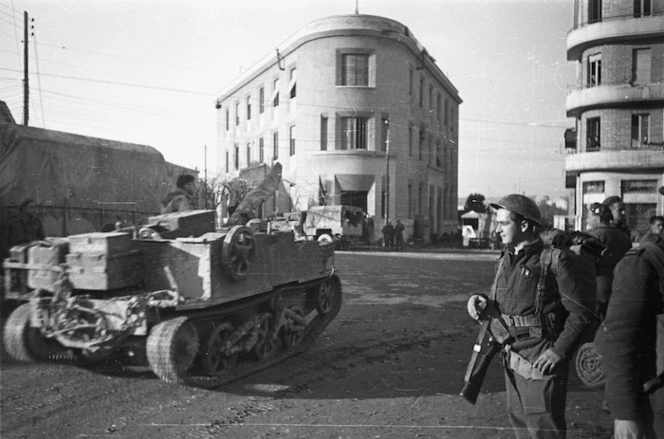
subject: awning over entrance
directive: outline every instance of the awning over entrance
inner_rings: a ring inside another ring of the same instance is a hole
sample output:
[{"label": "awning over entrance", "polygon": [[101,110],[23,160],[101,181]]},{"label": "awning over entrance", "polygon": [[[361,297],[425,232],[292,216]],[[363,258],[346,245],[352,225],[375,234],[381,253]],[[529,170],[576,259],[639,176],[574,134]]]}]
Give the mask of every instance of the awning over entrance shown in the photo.
[{"label": "awning over entrance", "polygon": [[336,174],[335,176],[338,183],[342,191],[363,191],[367,192],[371,190],[374,182],[374,175],[350,174]]}]

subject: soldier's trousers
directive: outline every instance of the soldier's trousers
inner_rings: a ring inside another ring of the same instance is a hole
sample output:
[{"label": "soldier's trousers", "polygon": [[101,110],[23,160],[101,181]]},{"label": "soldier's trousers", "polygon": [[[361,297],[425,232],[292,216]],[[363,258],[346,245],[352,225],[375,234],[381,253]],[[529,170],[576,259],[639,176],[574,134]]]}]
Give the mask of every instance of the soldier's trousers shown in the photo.
[{"label": "soldier's trousers", "polygon": [[546,376],[542,379],[528,379],[516,373],[505,365],[505,374],[508,415],[516,436],[520,439],[533,438],[566,438],[566,424],[565,415],[567,388],[569,372],[569,363],[564,361],[556,369],[556,375]]}]

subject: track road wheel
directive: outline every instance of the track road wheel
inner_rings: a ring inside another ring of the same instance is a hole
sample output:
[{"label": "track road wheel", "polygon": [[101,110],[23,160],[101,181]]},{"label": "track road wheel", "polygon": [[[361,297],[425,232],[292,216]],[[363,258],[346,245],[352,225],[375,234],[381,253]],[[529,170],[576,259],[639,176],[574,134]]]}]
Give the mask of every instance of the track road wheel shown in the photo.
[{"label": "track road wheel", "polygon": [[199,349],[199,343],[197,329],[189,322],[187,317],[178,317],[161,322],[153,327],[147,339],[147,357],[151,368],[157,376],[167,382],[184,384],[189,369],[193,364]]},{"label": "track road wheel", "polygon": [[3,339],[6,351],[14,359],[27,362],[34,362],[42,360],[47,360],[65,351],[64,347],[55,341],[44,338],[38,329],[30,326],[30,318],[31,308],[29,302],[21,305],[12,312],[6,322],[4,330]]},{"label": "track road wheel", "polygon": [[252,350],[258,360],[262,360],[269,357],[274,354],[277,347],[276,341],[273,336],[274,324],[274,320],[271,314],[265,313],[260,316],[256,329],[257,331],[257,340]]},{"label": "track road wheel", "polygon": [[[288,349],[299,344],[302,340],[304,336],[304,327],[306,324],[304,313],[300,307],[296,306],[293,306],[288,309],[287,319],[289,324],[283,329],[281,336],[282,342],[287,350]],[[297,320],[303,321],[304,325],[300,324]]]},{"label": "track road wheel", "polygon": [[210,334],[205,345],[205,351],[202,359],[203,367],[206,373],[211,376],[215,376],[220,375],[234,367],[237,361],[238,354],[229,355],[225,352],[227,339],[233,334],[233,326],[227,323],[223,323],[215,327]]},{"label": "track road wheel", "polygon": [[333,306],[333,299],[334,291],[333,293],[334,284],[328,279],[321,283],[316,291],[314,298],[315,302],[316,309],[320,314],[324,315],[330,312]]},{"label": "track road wheel", "polygon": [[602,361],[602,357],[595,348],[594,343],[590,342],[582,344],[577,353],[575,362],[577,375],[584,385],[590,388],[600,388],[604,386],[605,380],[605,376],[601,365]]}]

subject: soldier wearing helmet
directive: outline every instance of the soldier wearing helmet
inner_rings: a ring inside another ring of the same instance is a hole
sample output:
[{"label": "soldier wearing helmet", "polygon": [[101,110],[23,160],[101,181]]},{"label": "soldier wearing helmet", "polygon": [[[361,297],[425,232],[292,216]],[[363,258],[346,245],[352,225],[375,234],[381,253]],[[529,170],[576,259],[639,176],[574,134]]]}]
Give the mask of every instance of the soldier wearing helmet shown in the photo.
[{"label": "soldier wearing helmet", "polygon": [[497,210],[497,232],[506,245],[498,262],[495,279],[490,296],[474,295],[468,300],[468,311],[473,319],[483,319],[487,312],[483,312],[487,306],[493,307],[488,314],[498,315],[514,340],[503,349],[508,415],[517,437],[564,438],[566,434],[565,408],[570,359],[592,316],[593,297],[581,287],[574,264],[573,255],[569,252],[546,247],[538,235],[543,223],[539,209],[533,200],[520,194],[511,194],[490,206]]},{"label": "soldier wearing helmet", "polygon": [[[615,266],[611,297],[602,327],[596,334],[595,344],[602,357],[602,366],[606,379],[604,391],[607,405],[614,420],[614,437],[619,439],[628,438],[664,438],[664,235],[651,233],[645,236],[638,247],[631,248]],[[658,193],[664,197],[664,186],[660,186]]]}]

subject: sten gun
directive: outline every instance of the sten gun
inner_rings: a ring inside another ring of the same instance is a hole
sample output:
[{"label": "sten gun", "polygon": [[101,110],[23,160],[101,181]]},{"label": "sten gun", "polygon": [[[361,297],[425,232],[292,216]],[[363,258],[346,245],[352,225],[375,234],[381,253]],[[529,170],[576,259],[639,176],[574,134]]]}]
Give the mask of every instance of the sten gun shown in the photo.
[{"label": "sten gun", "polygon": [[481,326],[477,340],[474,345],[472,354],[465,375],[464,380],[465,384],[460,394],[470,403],[474,405],[480,392],[483,382],[489,366],[495,354],[499,352],[504,345],[511,343],[513,339],[501,317],[490,300],[480,318]]}]

